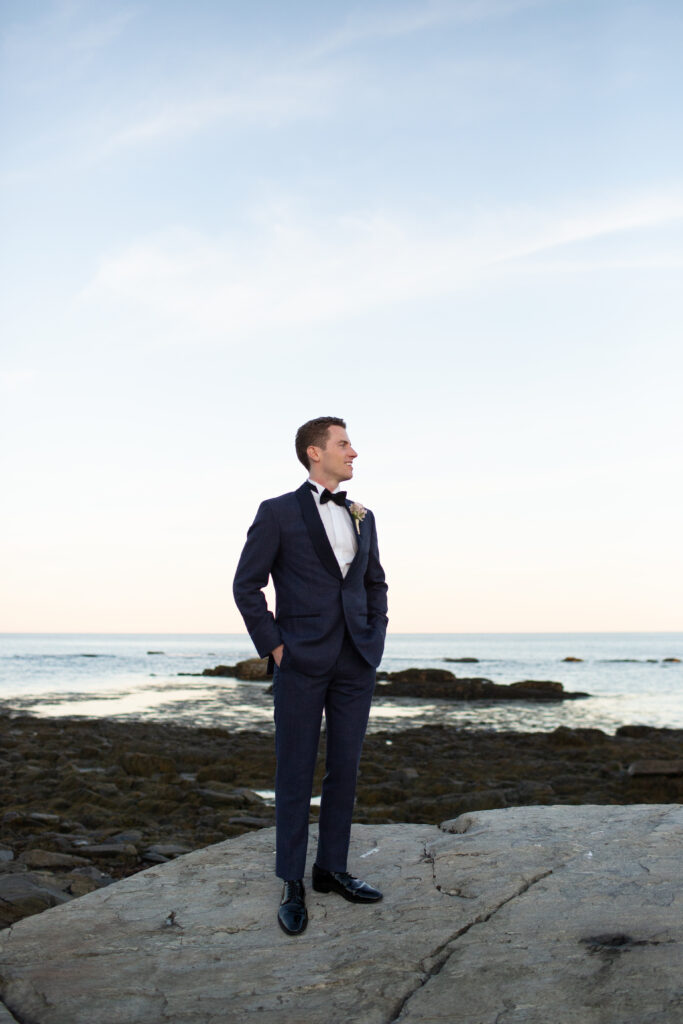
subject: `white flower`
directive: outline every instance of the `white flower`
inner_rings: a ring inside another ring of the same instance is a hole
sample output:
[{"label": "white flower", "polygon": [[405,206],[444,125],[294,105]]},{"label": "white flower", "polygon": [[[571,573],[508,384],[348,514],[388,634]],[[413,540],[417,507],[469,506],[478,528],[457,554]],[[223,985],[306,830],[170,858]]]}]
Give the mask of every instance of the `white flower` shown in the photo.
[{"label": "white flower", "polygon": [[360,502],[354,502],[349,506],[349,511],[354,520],[356,528],[358,534],[360,534],[360,524],[367,514],[367,510]]}]

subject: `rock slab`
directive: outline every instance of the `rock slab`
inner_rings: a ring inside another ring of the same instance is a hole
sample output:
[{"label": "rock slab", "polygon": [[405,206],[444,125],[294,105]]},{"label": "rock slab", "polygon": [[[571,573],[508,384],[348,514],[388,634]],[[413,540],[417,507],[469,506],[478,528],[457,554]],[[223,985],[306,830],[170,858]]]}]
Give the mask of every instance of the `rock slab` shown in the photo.
[{"label": "rock slab", "polygon": [[683,807],[653,804],[629,806],[544,806],[472,812],[437,826],[412,824],[353,826],[350,870],[383,887],[385,899],[375,906],[352,906],[335,895],[308,894],[310,924],[304,935],[292,939],[279,931],[274,917],[281,886],[272,874],[274,830],[264,829],[191,853],[18,923],[0,933],[0,1024],[226,1024],[254,1020],[276,1024],[418,1024],[674,1024],[683,1020],[680,967],[683,900],[680,883],[680,842],[683,835]]}]

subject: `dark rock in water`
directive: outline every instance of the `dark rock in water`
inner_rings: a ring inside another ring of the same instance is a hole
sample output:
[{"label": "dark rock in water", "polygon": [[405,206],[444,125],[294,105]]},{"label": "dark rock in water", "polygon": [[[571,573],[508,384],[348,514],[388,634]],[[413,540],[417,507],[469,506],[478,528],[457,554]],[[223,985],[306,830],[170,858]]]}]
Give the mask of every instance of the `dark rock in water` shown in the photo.
[{"label": "dark rock in water", "polygon": [[377,673],[378,680],[381,678],[391,682],[402,683],[438,683],[455,681],[456,677],[450,670],[422,668],[410,668],[394,672],[386,673]]},{"label": "dark rock in water", "polygon": [[555,681],[539,680],[523,680],[509,684],[511,689],[519,693],[539,695],[543,694],[549,697],[565,697],[563,684]]},{"label": "dark rock in water", "polygon": [[[649,664],[659,664],[658,659],[652,658],[645,659],[627,658],[620,658],[616,659],[603,659],[605,663],[626,663]],[[662,659],[665,660],[680,660],[678,659]]]},{"label": "dark rock in water", "polygon": [[147,655],[162,655],[165,653],[162,651],[147,651]]},{"label": "dark rock in water", "polygon": [[445,657],[443,660],[448,663],[478,663],[479,659],[475,657],[465,657],[457,658]]},{"label": "dark rock in water", "polygon": [[584,659],[577,657],[572,656],[568,656],[563,659],[563,662],[583,662]]},{"label": "dark rock in water", "polygon": [[483,694],[486,687],[492,687],[493,683],[487,680],[458,680],[450,671],[435,669],[410,669],[392,673],[377,673],[378,684],[375,691],[375,697],[387,696],[394,697],[418,697],[428,699],[472,699],[473,688],[477,688],[477,694]]},{"label": "dark rock in water", "polygon": [[251,658],[237,663],[235,667],[235,674],[238,679],[248,681],[264,681],[272,677],[267,673],[268,658]]},{"label": "dark rock in water", "polygon": [[682,659],[675,657],[668,657],[663,659],[662,658],[663,662],[670,663],[680,663]]},{"label": "dark rock in water", "polygon": [[[259,658],[255,657],[241,661],[233,666],[221,665],[203,670],[201,676],[209,676],[233,678],[244,681],[264,681],[272,677],[267,672],[268,658]],[[190,673],[177,673],[181,675]]]},{"label": "dark rock in water", "polygon": [[[444,699],[469,701],[480,700],[530,700],[541,701],[574,699],[590,696],[584,692],[566,692],[561,682],[549,681],[525,680],[511,684],[497,684],[485,678],[457,678],[447,670],[429,669],[410,669],[394,673],[378,673],[378,684],[375,692],[376,696],[403,697],[411,696],[427,699]],[[387,682],[380,681],[383,675]]]}]

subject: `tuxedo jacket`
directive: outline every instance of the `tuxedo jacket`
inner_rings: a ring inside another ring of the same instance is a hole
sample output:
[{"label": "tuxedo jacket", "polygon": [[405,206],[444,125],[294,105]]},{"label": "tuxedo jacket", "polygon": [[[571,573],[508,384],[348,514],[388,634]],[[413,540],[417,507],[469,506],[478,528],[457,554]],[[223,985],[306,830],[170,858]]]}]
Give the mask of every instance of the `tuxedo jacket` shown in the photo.
[{"label": "tuxedo jacket", "polygon": [[[373,667],[377,667],[382,659],[387,623],[387,587],[379,556],[374,515],[368,510],[356,533],[358,550],[344,578],[330,543],[309,485],[306,481],[298,490],[265,501],[260,505],[240,558],[233,584],[234,597],[258,654],[263,657],[283,643],[284,649],[282,665],[310,675],[322,674],[330,669],[338,656],[346,630],[360,655]],[[269,610],[263,591],[270,574],[273,579],[276,597],[275,615]]]}]

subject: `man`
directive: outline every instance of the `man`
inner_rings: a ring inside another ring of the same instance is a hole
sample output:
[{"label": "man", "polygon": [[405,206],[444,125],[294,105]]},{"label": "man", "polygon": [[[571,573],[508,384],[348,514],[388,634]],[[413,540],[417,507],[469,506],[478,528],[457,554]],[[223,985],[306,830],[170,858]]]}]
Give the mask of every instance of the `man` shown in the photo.
[{"label": "man", "polygon": [[[360,504],[348,501],[339,484],[352,478],[356,455],[341,418],[323,417],[306,422],[296,433],[296,454],[310,475],[298,490],[262,502],[250,530],[234,577],[234,598],[260,657],[269,655],[273,678],[276,756],[276,874],[285,882],[277,920],[287,935],[301,934],[307,925],[304,879],[311,794],[323,709],[326,717],[326,772],[322,787],[317,854],[311,881],[317,892],[337,892],[351,902],[370,903],[383,898],[380,891],[347,873],[347,858],[358,767],[376,675],[383,651],[387,622],[387,586],[379,558],[374,516]],[[262,591],[272,574],[276,596],[275,616],[269,611]]]}]

